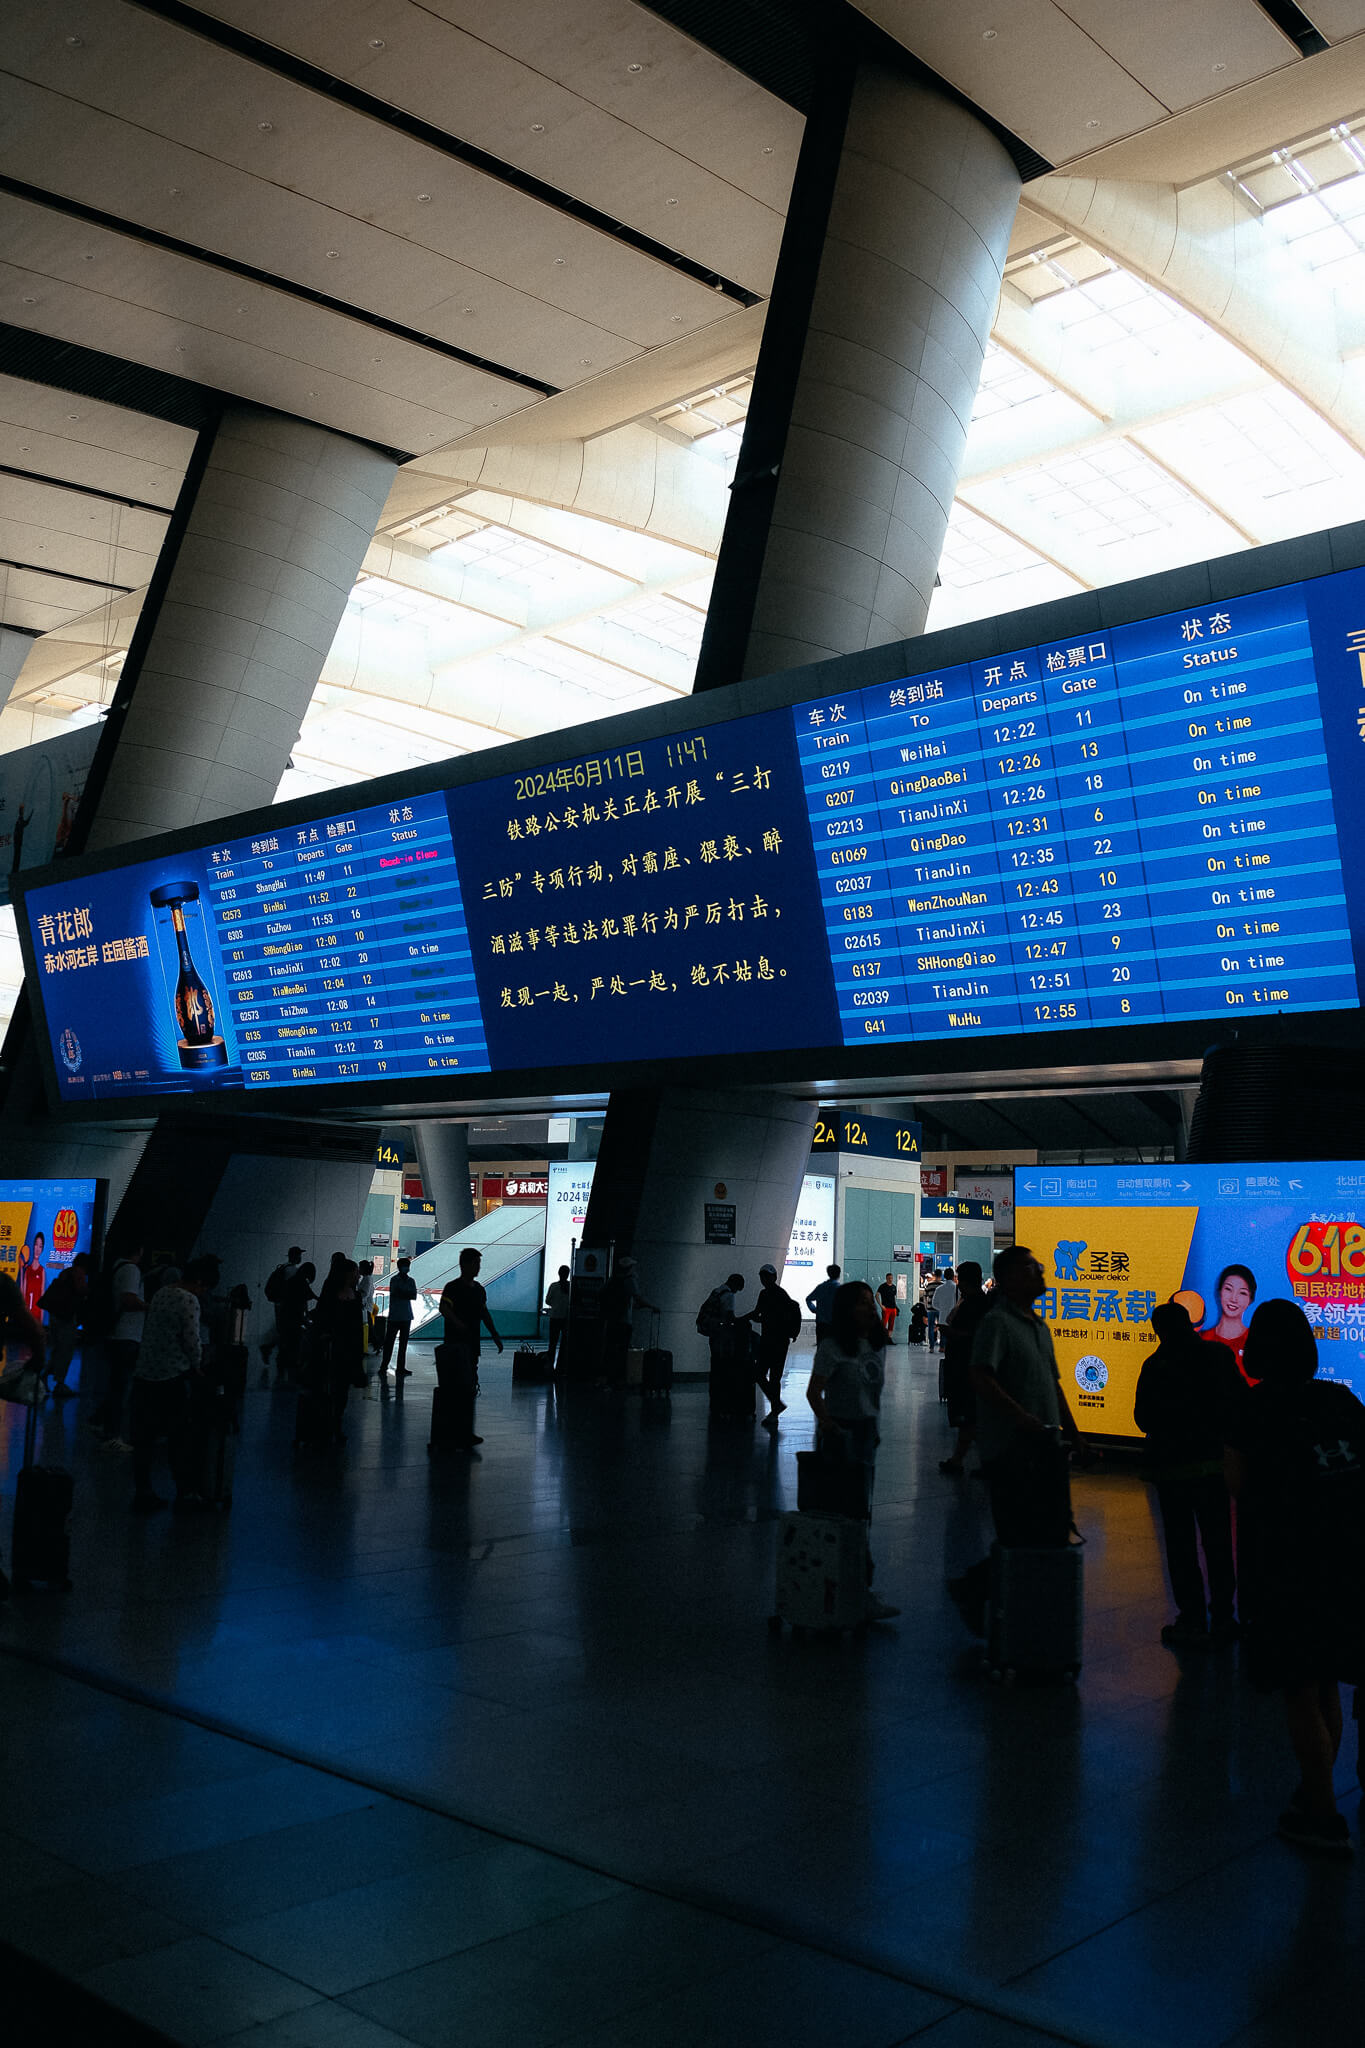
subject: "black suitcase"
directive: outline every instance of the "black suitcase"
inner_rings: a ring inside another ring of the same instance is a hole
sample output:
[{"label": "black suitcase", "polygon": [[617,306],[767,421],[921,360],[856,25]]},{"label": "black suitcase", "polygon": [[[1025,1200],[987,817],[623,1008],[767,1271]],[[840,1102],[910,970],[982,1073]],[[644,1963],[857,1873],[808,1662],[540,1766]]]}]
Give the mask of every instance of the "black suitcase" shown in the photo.
[{"label": "black suitcase", "polygon": [[846,1458],[822,1449],[797,1453],[798,1512],[832,1514],[851,1519],[865,1521],[870,1517],[868,1470],[863,1461]]},{"label": "black suitcase", "polygon": [[31,1403],[26,1416],[22,1467],[16,1480],[11,1552],[11,1574],[14,1590],[22,1592],[37,1582],[53,1590],[70,1591],[69,1563],[70,1555],[69,1522],[75,1486],[69,1471],[36,1464],[37,1406]]},{"label": "black suitcase", "polygon": [[665,1396],[671,1394],[674,1376],[673,1355],[671,1351],[653,1347],[643,1352],[641,1388],[645,1396]]},{"label": "black suitcase", "polygon": [[431,1433],[428,1443],[428,1451],[455,1450],[471,1450],[474,1446],[475,1393],[472,1388],[447,1386],[434,1390],[432,1400]]},{"label": "black suitcase", "polygon": [[709,1398],[711,1414],[719,1419],[752,1420],[756,1413],[756,1385],[748,1347],[747,1343],[737,1352],[714,1359],[709,1376]]},{"label": "black suitcase", "polygon": [[513,1356],[512,1377],[514,1384],[546,1384],[552,1378],[548,1352],[538,1352],[523,1348],[516,1351]]},{"label": "black suitcase", "polygon": [[1083,1649],[1083,1572],[1080,1546],[1058,1545],[1044,1548],[1004,1547],[997,1543],[990,1554],[987,1618],[987,1665],[994,1677],[1059,1682],[1074,1680],[1080,1673]]},{"label": "black suitcase", "polygon": [[337,1433],[334,1404],[327,1393],[310,1388],[300,1393],[297,1403],[293,1446],[295,1450],[309,1446],[330,1445]]}]

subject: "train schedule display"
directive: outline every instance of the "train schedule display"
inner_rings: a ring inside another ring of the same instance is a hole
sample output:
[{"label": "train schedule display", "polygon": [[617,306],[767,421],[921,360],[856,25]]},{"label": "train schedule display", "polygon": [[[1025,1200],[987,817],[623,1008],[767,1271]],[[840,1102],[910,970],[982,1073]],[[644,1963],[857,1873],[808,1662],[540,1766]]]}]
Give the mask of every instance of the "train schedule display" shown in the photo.
[{"label": "train schedule display", "polygon": [[23,891],[21,926],[62,1102],[354,1084],[372,1096],[402,1081],[623,1066],[640,1059],[995,1038],[1154,1023],[1357,1009],[1365,926],[1365,816],[1357,764],[1365,738],[1365,570],[1347,572],[741,717],[632,741],[614,720],[608,746],[549,755],[533,769],[429,786],[377,803],[365,788],[224,824],[213,843],[155,845],[135,861],[48,870]]}]

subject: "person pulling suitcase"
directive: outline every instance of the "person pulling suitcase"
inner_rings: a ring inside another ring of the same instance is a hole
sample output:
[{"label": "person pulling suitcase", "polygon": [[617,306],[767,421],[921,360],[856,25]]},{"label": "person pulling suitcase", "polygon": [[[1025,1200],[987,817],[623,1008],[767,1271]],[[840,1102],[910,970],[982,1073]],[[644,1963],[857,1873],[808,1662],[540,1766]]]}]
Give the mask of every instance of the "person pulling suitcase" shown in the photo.
[{"label": "person pulling suitcase", "polygon": [[[977,1439],[996,1532],[995,1560],[1003,1553],[1060,1550],[1068,1546],[1072,1524],[1067,1443],[1078,1448],[1081,1438],[1061,1384],[1049,1329],[1033,1307],[1047,1289],[1044,1269],[1028,1247],[1015,1244],[1000,1251],[992,1264],[996,1285],[973,1341],[969,1371],[976,1397]],[[992,1559],[987,1558],[948,1586],[972,1633],[987,1634],[987,1607],[992,1585]],[[1048,1578],[1070,1600],[1073,1584],[1079,1630],[1079,1560],[1061,1579]],[[996,1587],[1011,1575],[998,1561],[995,1566]]]}]

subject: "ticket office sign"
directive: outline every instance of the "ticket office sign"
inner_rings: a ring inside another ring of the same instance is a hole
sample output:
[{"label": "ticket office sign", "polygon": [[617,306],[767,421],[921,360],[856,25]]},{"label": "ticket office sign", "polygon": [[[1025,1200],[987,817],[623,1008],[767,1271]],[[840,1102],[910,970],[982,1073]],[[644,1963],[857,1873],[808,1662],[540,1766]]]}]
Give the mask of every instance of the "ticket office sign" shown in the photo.
[{"label": "ticket office sign", "polygon": [[1296,1299],[1308,1314],[1319,1349],[1319,1373],[1365,1394],[1365,1164],[1361,1162],[1015,1169],[1016,1239],[1035,1250],[1049,1282],[1038,1308],[1050,1327],[1064,1387],[1081,1429],[1104,1436],[1138,1439],[1132,1411],[1138,1374],[1155,1341],[1149,1322],[1155,1304],[1177,1298],[1187,1309],[1197,1332],[1240,1352],[1258,1303],[1272,1297]]}]

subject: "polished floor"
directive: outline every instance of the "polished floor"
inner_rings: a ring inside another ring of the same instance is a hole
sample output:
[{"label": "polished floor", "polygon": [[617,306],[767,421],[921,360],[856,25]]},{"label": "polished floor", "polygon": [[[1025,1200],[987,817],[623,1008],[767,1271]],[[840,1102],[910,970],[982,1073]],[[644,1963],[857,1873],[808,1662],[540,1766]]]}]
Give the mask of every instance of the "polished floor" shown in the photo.
[{"label": "polished floor", "polygon": [[[429,1355],[399,1393],[351,1403],[345,1452],[292,1457],[292,1399],[251,1392],[230,1518],[130,1517],[127,1458],[94,1447],[74,1402],[44,1411],[45,1454],[77,1471],[72,1593],[26,1596],[0,1611],[0,1934],[176,2041],[309,2048],[568,2048],[1029,2047],[1041,2040],[1280,2048],[1322,2032],[1358,2040],[1365,2003],[1365,1887],[1358,1867],[1314,1863],[1273,1836],[1293,1776],[1275,1704],[1250,1691],[1232,1653],[1176,1658],[1157,1641],[1168,1608],[1147,1490],[1126,1467],[1078,1479],[1077,1516],[1086,1536],[1086,1666],[1076,1690],[997,1689],[984,1681],[942,1583],[985,1547],[981,1487],[940,1477],[947,1432],[925,1354],[897,1350],[887,1397],[874,1530],[881,1591],[904,1608],[900,1623],[834,1644],[769,1635],[775,1516],[795,1502],[795,1454],[812,1436],[798,1366],[782,1430],[708,1429],[704,1388],[687,1384],[664,1406],[512,1388],[506,1363],[485,1359],[481,1457],[428,1459]],[[0,1484],[10,1502],[21,1414],[0,1414]],[[1354,1828],[1358,1803],[1352,1729],[1338,1785]]]}]

